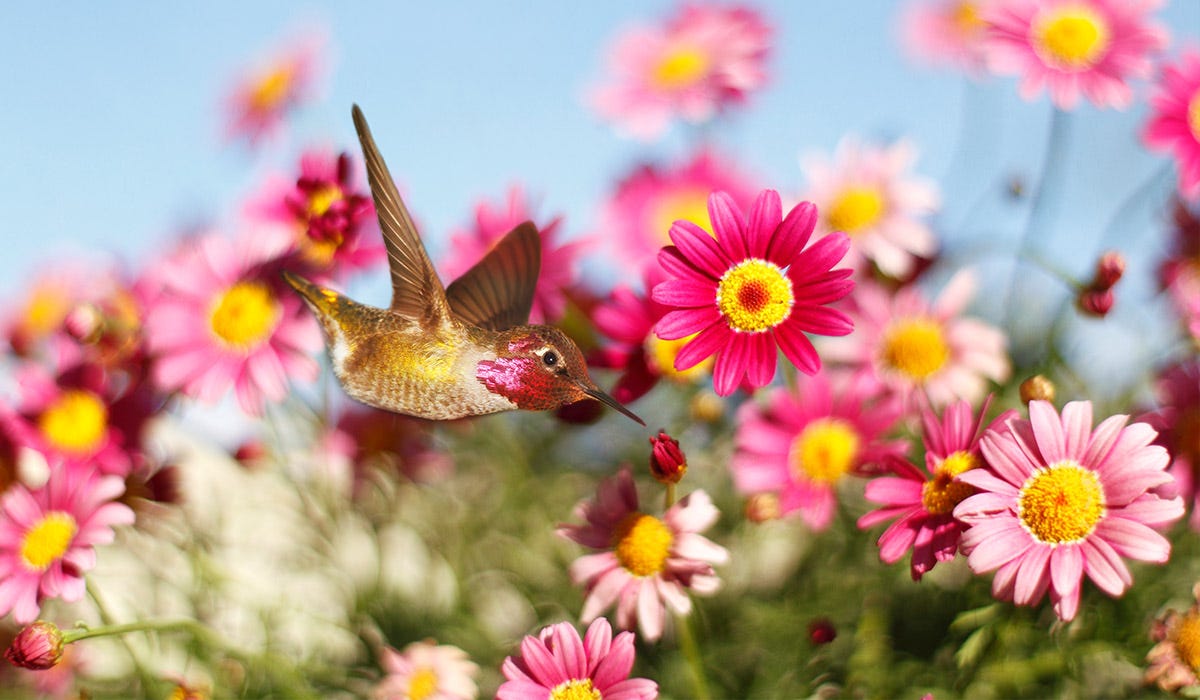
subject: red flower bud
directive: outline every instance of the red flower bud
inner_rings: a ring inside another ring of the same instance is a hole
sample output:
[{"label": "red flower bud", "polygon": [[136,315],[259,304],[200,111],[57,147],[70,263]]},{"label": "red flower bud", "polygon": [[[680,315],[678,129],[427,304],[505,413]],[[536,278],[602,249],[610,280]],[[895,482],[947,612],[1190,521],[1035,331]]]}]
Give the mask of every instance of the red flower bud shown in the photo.
[{"label": "red flower bud", "polygon": [[1108,314],[1115,302],[1115,296],[1112,289],[1084,289],[1077,298],[1077,306],[1082,313],[1092,316],[1102,318]]},{"label": "red flower bud", "polygon": [[664,431],[660,430],[657,436],[649,439],[653,449],[650,459],[650,470],[655,479],[664,484],[674,484],[680,482],[687,470],[687,464],[685,456],[679,447],[678,441],[672,438]]},{"label": "red flower bud", "polygon": [[819,618],[810,622],[808,626],[808,630],[810,642],[815,645],[822,645],[830,643],[836,638],[836,629],[831,621],[827,618]]},{"label": "red flower bud", "polygon": [[63,649],[63,636],[55,624],[44,621],[36,621],[23,628],[5,652],[5,657],[15,666],[31,670],[46,670],[58,664],[62,657]]},{"label": "red flower bud", "polygon": [[1122,254],[1116,251],[1106,251],[1097,262],[1094,280],[1092,285],[1095,290],[1111,289],[1122,277],[1126,267],[1126,261]]}]

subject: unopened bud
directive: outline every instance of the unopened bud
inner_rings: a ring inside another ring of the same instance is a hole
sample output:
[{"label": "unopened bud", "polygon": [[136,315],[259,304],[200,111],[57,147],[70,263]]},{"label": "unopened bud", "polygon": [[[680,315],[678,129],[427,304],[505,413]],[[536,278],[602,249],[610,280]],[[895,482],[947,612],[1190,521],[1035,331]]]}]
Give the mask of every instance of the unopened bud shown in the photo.
[{"label": "unopened bud", "polygon": [[1093,285],[1094,289],[1111,289],[1123,276],[1126,266],[1125,256],[1116,251],[1106,251],[1097,262]]},{"label": "unopened bud", "polygon": [[252,470],[256,469],[264,465],[268,453],[266,447],[262,442],[255,439],[251,439],[244,442],[237,448],[233,456],[242,466]]},{"label": "unopened bud", "polygon": [[1034,400],[1041,400],[1053,403],[1055,396],[1055,386],[1046,376],[1038,374],[1030,377],[1020,384],[1019,390],[1021,401],[1026,404]]},{"label": "unopened bud", "polygon": [[15,666],[31,670],[46,670],[58,664],[63,655],[63,635],[54,623],[43,621],[37,621],[28,625],[21,630],[5,652],[5,657]]},{"label": "unopened bud", "polygon": [[808,626],[808,630],[810,642],[815,645],[822,645],[830,643],[835,639],[837,634],[836,629],[831,620],[823,617],[811,621]]},{"label": "unopened bud", "polygon": [[755,523],[762,523],[778,519],[782,516],[777,494],[767,492],[756,494],[749,497],[745,505],[745,513],[748,520]]},{"label": "unopened bud", "polygon": [[1077,298],[1077,307],[1082,313],[1099,318],[1105,317],[1112,308],[1115,302],[1115,295],[1112,289],[1084,289]]},{"label": "unopened bud", "polygon": [[678,441],[672,438],[664,431],[660,430],[658,434],[649,440],[652,446],[652,453],[650,459],[650,470],[655,479],[664,484],[674,484],[679,482],[687,472],[687,463],[686,458],[679,446]]}]

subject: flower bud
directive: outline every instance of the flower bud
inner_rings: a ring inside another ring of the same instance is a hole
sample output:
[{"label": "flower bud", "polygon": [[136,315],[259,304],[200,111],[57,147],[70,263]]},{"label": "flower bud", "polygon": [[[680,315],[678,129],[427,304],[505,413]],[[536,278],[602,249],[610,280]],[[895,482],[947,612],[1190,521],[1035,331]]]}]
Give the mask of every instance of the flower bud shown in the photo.
[{"label": "flower bud", "polygon": [[1034,400],[1041,400],[1053,403],[1055,396],[1055,386],[1046,376],[1038,374],[1030,377],[1020,384],[1019,390],[1021,401],[1026,404]]},{"label": "flower bud", "polygon": [[1115,296],[1112,289],[1084,289],[1077,298],[1077,306],[1082,313],[1099,318],[1104,318],[1115,304]]},{"label": "flower bud", "polygon": [[650,459],[650,470],[655,479],[664,484],[674,484],[679,482],[687,472],[687,462],[685,456],[679,447],[678,441],[672,438],[664,431],[660,430],[658,435],[649,440],[652,446],[652,453]]},{"label": "flower bud", "polygon": [[37,621],[28,625],[21,630],[5,652],[5,657],[15,666],[31,670],[46,670],[58,664],[62,657],[63,649],[63,635],[54,623],[43,621]]},{"label": "flower bud", "polygon": [[747,500],[745,506],[745,514],[748,520],[755,523],[762,523],[778,519],[782,516],[777,494],[766,492],[752,495]]},{"label": "flower bud", "polygon": [[1093,283],[1093,287],[1098,290],[1105,289],[1111,289],[1122,277],[1126,267],[1126,261],[1122,254],[1116,251],[1106,251],[1097,262]]},{"label": "flower bud", "polygon": [[830,643],[836,638],[836,629],[831,620],[823,617],[810,621],[808,627],[808,631],[810,642],[815,645],[822,645]]}]

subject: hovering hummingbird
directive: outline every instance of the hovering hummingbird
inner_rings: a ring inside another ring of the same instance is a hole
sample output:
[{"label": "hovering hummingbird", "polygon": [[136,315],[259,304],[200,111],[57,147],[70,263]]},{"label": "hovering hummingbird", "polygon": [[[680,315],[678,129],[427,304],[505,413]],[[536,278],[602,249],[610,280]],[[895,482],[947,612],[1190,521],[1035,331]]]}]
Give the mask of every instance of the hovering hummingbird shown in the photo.
[{"label": "hovering hummingbird", "polygon": [[368,177],[389,260],[393,292],[390,308],[382,309],[363,304],[286,271],[285,280],[302,295],[322,325],[333,370],[346,392],[353,398],[379,408],[427,419],[451,419],[515,409],[548,410],[589,398],[600,401],[645,426],[642,420],[596,386],[589,376],[581,351],[567,335],[552,326],[527,324],[540,267],[541,245],[537,228],[528,221],[517,226],[467,272],[444,288],[420,239],[412,219],[397,190],[360,109],[355,104],[352,114],[368,171]]}]

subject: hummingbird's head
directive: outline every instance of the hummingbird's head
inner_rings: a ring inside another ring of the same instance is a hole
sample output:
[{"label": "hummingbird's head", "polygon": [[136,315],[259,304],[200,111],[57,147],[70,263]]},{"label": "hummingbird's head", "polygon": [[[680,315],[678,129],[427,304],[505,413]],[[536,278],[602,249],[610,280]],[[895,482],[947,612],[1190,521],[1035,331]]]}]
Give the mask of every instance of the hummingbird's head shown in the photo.
[{"label": "hummingbird's head", "polygon": [[641,419],[596,386],[589,376],[583,356],[577,345],[562,331],[550,326],[522,326],[506,332],[498,343],[496,360],[483,360],[477,364],[476,377],[490,391],[508,398],[522,410],[548,410],[586,399],[598,400],[639,423],[645,425]]}]

